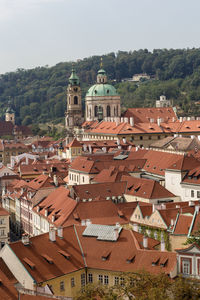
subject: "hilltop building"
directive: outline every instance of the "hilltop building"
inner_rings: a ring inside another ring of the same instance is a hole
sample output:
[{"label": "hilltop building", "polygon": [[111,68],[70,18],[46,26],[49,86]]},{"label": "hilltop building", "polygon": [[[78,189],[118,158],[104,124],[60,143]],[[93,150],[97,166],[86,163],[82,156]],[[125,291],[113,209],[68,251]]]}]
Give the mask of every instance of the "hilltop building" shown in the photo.
[{"label": "hilltop building", "polygon": [[161,95],[159,100],[156,100],[156,106],[157,108],[164,107],[168,107],[172,106],[171,101],[166,99],[166,96],[165,95]]}]

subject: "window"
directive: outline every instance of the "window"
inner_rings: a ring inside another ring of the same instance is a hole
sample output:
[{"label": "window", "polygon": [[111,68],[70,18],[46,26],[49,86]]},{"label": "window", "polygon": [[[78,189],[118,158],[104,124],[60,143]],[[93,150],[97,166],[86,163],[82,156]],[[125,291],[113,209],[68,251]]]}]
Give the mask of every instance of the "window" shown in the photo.
[{"label": "window", "polygon": [[75,285],[75,280],[73,276],[71,279],[71,287],[74,287]]},{"label": "window", "polygon": [[108,285],[109,283],[109,276],[108,275],[104,275],[104,285]]},{"label": "window", "polygon": [[158,137],[159,141],[161,137],[159,135]]},{"label": "window", "polygon": [[194,195],[194,190],[191,190],[191,196],[193,199]]},{"label": "window", "polygon": [[153,139],[151,138],[153,137],[149,136],[149,140]]},{"label": "window", "polygon": [[107,117],[110,117],[110,107],[111,106],[107,105]]},{"label": "window", "polygon": [[4,224],[4,219],[0,219],[0,225]]},{"label": "window", "polygon": [[78,103],[78,97],[76,96],[74,96],[74,105],[77,105]]},{"label": "window", "polygon": [[93,283],[93,274],[89,273],[88,276],[88,281],[89,283]]},{"label": "window", "polygon": [[182,270],[183,274],[188,275],[190,274],[190,261],[185,259],[182,261]]},{"label": "window", "polygon": [[143,140],[143,136],[140,136],[140,140]]},{"label": "window", "polygon": [[114,285],[118,285],[119,283],[119,277],[114,277]]},{"label": "window", "polygon": [[95,117],[97,117],[98,111],[98,107],[96,105],[94,108],[94,113]]},{"label": "window", "polygon": [[125,280],[122,276],[120,279],[120,285],[123,286],[124,286]]},{"label": "window", "polygon": [[83,175],[82,180],[84,183],[84,177]]},{"label": "window", "polygon": [[98,279],[99,283],[103,284],[103,275],[98,275]]},{"label": "window", "polygon": [[197,191],[197,198],[200,198],[200,191]]},{"label": "window", "polygon": [[3,228],[0,233],[1,236],[4,236],[5,234],[5,230]]},{"label": "window", "polygon": [[85,286],[85,273],[82,273],[81,276],[81,286]]},{"label": "window", "polygon": [[60,291],[64,291],[65,290],[64,281],[61,281],[60,284]]}]

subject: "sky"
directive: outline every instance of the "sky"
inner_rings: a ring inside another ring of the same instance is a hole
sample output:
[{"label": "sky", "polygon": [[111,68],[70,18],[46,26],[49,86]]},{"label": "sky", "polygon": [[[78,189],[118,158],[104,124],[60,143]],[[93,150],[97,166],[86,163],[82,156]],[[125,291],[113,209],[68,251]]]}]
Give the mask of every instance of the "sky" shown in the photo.
[{"label": "sky", "polygon": [[160,48],[187,48],[200,47],[200,20],[199,16],[200,8],[200,0],[194,0],[93,0],[0,0],[0,74],[13,71],[19,68],[28,69],[47,65],[52,66],[60,62],[69,61],[74,61],[95,55],[103,55],[111,52],[126,51],[131,51],[146,48],[151,51]]}]

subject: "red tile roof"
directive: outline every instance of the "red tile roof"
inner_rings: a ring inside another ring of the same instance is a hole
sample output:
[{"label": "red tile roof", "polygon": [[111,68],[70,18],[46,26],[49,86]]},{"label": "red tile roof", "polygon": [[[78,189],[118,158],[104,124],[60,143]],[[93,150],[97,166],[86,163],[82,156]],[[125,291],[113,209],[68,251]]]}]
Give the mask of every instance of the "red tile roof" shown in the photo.
[{"label": "red tile roof", "polygon": [[75,138],[71,141],[72,142],[65,146],[68,148],[75,147],[82,147],[82,144]]},{"label": "red tile roof", "polygon": [[[10,247],[29,273],[37,283],[42,282],[82,269],[86,266],[89,268],[96,269],[116,271],[122,272],[142,270],[143,269],[152,273],[158,273],[163,272],[168,274],[176,268],[176,253],[163,251],[164,252],[153,250],[143,250],[140,244],[141,238],[138,234],[128,230],[122,229],[116,242],[112,242],[103,240],[99,240],[95,237],[82,236],[85,226],[75,226],[65,227],[63,231],[63,238],[61,239],[57,237],[55,242],[49,241],[49,233],[31,238],[31,243],[27,246],[25,246],[19,241],[6,246]],[[105,249],[110,253],[108,259],[102,261],[102,253],[104,253]],[[25,257],[29,259],[35,267],[31,268],[29,266],[24,260]],[[49,256],[53,262],[51,265],[41,254],[44,254]],[[60,252],[61,250],[67,252],[70,258],[66,259]],[[162,267],[159,263],[165,258],[167,262]],[[156,243],[150,240],[150,247],[153,248]],[[130,263],[126,263],[131,257],[135,258]],[[155,266],[151,266],[154,261],[158,262]]]},{"label": "red tile roof", "polygon": [[1,257],[0,259],[0,298],[2,300],[17,300],[18,298],[18,293],[15,287],[14,286],[17,282],[16,278],[14,276],[10,271],[2,259]]},{"label": "red tile roof", "polygon": [[189,230],[193,217],[194,216],[184,215],[179,215],[177,221],[175,228],[173,232],[173,234],[178,235],[188,235]]},{"label": "red tile roof", "polygon": [[127,183],[127,188],[125,193],[131,195],[147,199],[154,199],[171,198],[175,197],[175,195],[167,190],[166,188],[159,184],[159,182],[153,180],[141,178],[138,178],[130,176],[125,176],[124,174],[121,179],[122,181],[126,181]]},{"label": "red tile roof", "polygon": [[[40,215],[47,219],[51,223],[58,227],[59,226],[63,225],[63,224],[67,218],[76,206],[76,201],[72,199],[69,195],[69,190],[62,186],[59,187],[52,192],[42,201],[38,204],[38,205],[40,209],[38,213],[37,210],[37,206],[32,209]],[[47,218],[45,215],[45,211],[47,211]]]},{"label": "red tile roof", "polygon": [[159,118],[163,119],[164,122],[168,122],[177,121],[177,117],[172,107],[154,108],[156,107],[152,108],[129,108],[123,113],[123,117],[129,117],[127,118],[133,117],[134,119],[134,123],[149,123],[150,121],[150,119],[154,119],[154,122],[157,122],[158,117]]},{"label": "red tile roof", "polygon": [[86,200],[98,200],[99,198],[98,197],[100,196],[100,200],[108,200],[105,198],[110,197],[116,197],[120,196],[120,197],[124,195],[126,188],[126,182],[105,182],[103,183],[91,184],[75,185],[73,186],[75,197],[77,197],[81,200],[85,199]]}]

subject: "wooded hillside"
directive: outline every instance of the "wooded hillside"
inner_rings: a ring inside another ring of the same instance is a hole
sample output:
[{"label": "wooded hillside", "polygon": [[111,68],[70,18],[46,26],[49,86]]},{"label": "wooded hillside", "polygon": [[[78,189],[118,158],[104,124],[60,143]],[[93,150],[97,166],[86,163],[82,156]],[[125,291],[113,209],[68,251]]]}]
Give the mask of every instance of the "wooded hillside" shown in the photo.
[{"label": "wooded hillside", "polygon": [[[107,73],[110,81],[115,85],[121,96],[122,102],[122,106],[126,107],[143,106],[155,106],[155,100],[163,93],[169,98],[174,100],[174,104],[179,106],[179,113],[197,115],[200,111],[200,105],[194,103],[200,100],[200,49],[176,49],[178,50],[157,49],[150,52],[146,49],[142,50],[129,52],[120,51],[116,54],[112,53],[103,56],[103,66]],[[29,70],[19,69],[15,72],[6,73],[0,76],[0,118],[4,118],[7,102],[11,99],[16,115],[16,121],[25,125],[42,122],[51,121],[61,121],[64,116],[66,108],[66,89],[71,71],[72,62],[64,62],[51,67],[39,67]],[[83,97],[83,101],[86,92],[90,85],[96,81],[96,76],[100,63],[100,56],[93,56],[79,61],[75,63],[75,69],[80,78]],[[144,72],[155,76],[155,80],[143,81],[138,84],[131,82],[120,82],[124,78],[130,78],[135,74]]]}]

